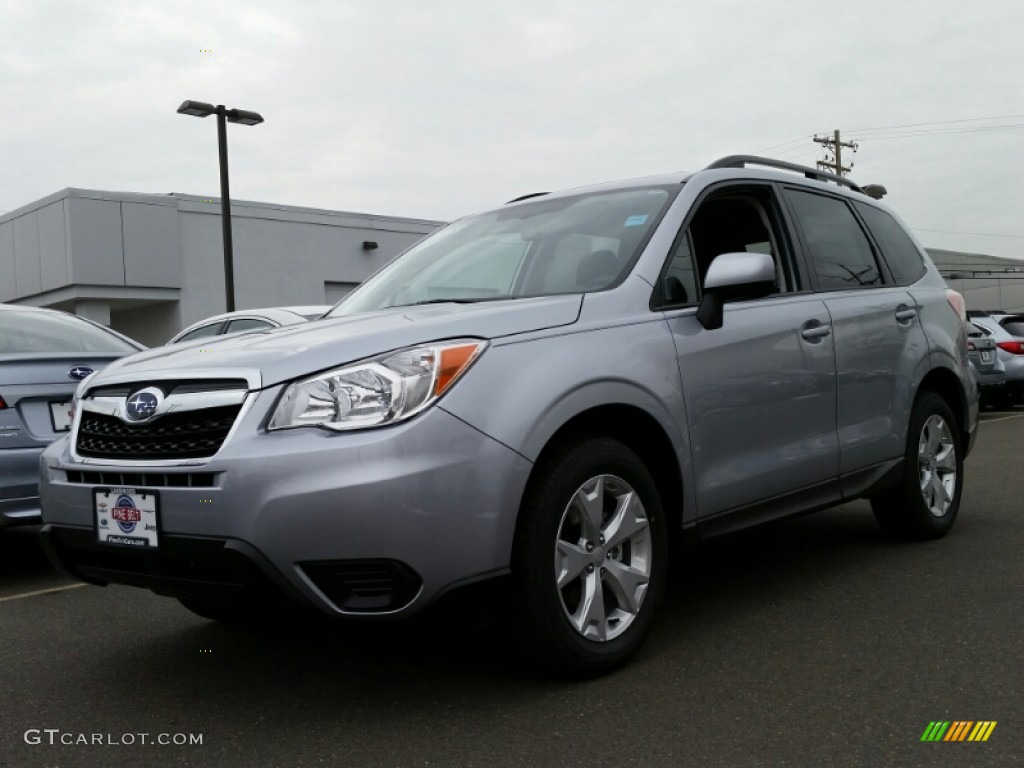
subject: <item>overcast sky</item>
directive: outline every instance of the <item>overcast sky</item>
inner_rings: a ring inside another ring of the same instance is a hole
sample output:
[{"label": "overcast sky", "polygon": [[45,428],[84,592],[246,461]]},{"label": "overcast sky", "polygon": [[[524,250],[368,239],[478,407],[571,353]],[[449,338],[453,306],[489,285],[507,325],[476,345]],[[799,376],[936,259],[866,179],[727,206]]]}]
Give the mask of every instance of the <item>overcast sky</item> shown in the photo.
[{"label": "overcast sky", "polygon": [[215,123],[175,114],[180,101],[193,99],[259,111],[267,122],[256,127],[230,126],[231,191],[234,198],[362,212],[446,220],[493,206],[525,193],[679,170],[694,170],[727,153],[761,153],[813,165],[823,154],[810,138],[839,129],[859,145],[851,178],[888,187],[888,201],[928,246],[1024,258],[1024,1],[872,0],[834,4],[815,1],[519,0],[501,3],[478,0],[294,0],[290,2],[0,0],[0,104],[0,213],[66,187],[219,195]]}]

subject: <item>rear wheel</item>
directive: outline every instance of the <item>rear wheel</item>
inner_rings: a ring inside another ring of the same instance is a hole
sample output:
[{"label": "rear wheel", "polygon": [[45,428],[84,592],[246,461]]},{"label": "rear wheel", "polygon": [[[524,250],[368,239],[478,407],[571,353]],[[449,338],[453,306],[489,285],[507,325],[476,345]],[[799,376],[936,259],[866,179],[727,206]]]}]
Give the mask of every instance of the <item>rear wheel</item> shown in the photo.
[{"label": "rear wheel", "polygon": [[593,437],[568,445],[544,460],[524,497],[513,556],[513,572],[518,604],[519,626],[534,654],[547,669],[568,677],[584,677],[602,674],[626,662],[640,648],[650,631],[667,575],[666,525],[657,488],[650,474],[636,454],[617,440]]},{"label": "rear wheel", "polygon": [[903,477],[899,484],[871,498],[874,514],[884,531],[895,538],[918,540],[940,538],[951,528],[958,512],[963,480],[963,458],[960,433],[949,405],[937,394],[925,391],[920,394],[914,404],[909,425]]}]

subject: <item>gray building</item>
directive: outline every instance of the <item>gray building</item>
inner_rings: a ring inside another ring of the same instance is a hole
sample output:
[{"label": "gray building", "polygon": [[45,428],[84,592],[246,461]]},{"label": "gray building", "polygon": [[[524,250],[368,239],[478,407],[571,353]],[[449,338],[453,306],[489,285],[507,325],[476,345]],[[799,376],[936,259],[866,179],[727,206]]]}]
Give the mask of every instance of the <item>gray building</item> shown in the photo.
[{"label": "gray building", "polygon": [[968,309],[975,310],[1002,309],[1011,312],[1024,311],[1024,261],[1020,260],[977,254],[935,249],[926,249],[950,287],[962,294]]},{"label": "gray building", "polygon": [[[0,302],[57,308],[106,324],[147,345],[160,345],[181,328],[225,309],[220,200],[183,194],[136,194],[77,189],[66,189],[0,216]],[[232,201],[236,308],[334,303],[392,257],[440,226],[443,222],[352,213],[245,201]]]}]

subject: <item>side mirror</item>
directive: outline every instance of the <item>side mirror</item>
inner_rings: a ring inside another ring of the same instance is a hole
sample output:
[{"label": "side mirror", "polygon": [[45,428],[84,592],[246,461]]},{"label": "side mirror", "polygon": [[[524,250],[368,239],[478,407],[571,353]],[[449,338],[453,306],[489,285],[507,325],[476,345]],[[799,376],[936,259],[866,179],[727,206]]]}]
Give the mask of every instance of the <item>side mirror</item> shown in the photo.
[{"label": "side mirror", "polygon": [[695,316],[705,329],[712,330],[722,327],[724,302],[728,299],[743,299],[758,298],[771,294],[775,287],[776,273],[774,261],[770,255],[756,252],[734,252],[721,254],[712,260],[704,280],[702,299]]}]

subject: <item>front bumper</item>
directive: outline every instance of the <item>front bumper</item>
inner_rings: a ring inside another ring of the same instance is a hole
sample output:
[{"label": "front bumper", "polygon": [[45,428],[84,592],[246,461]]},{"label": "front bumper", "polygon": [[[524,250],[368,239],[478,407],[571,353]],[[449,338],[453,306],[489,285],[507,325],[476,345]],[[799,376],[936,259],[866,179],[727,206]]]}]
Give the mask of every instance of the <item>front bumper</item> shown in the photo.
[{"label": "front bumper", "polygon": [[[178,597],[227,600],[233,595],[272,594],[311,605],[328,614],[409,615],[452,587],[502,573],[508,570],[518,506],[532,465],[521,456],[436,406],[404,424],[370,430],[335,433],[310,428],[268,433],[260,428],[258,416],[272,400],[272,393],[263,392],[215,457],[178,466],[141,466],[72,460],[66,438],[52,445],[42,456],[41,498],[44,539],[57,566],[89,582],[133,584]],[[159,548],[145,551],[97,543],[94,533],[93,489],[97,487],[153,488],[159,496]],[[366,590],[352,598],[352,579],[380,590],[392,579],[392,600],[368,599]]]}]

